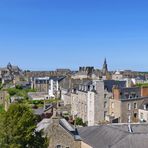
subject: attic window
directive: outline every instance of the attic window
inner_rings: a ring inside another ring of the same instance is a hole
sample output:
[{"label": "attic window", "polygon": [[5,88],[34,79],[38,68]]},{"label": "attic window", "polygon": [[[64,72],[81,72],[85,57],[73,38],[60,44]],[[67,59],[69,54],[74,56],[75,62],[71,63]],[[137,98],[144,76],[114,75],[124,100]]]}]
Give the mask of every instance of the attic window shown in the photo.
[{"label": "attic window", "polygon": [[136,94],[134,93],[132,93],[132,97],[135,98],[136,96]]},{"label": "attic window", "polygon": [[148,104],[145,104],[144,106],[144,110],[147,110],[148,108]]},{"label": "attic window", "polygon": [[129,99],[129,94],[126,93],[125,96],[126,99]]}]

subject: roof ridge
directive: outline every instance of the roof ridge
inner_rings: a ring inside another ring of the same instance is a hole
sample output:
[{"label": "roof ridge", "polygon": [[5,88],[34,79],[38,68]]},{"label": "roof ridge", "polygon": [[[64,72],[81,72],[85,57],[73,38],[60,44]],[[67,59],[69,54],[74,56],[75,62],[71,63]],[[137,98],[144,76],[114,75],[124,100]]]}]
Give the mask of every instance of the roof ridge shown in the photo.
[{"label": "roof ridge", "polygon": [[119,130],[117,131],[121,131],[125,133],[129,134],[129,131],[126,131],[120,128],[110,125],[108,126],[111,128],[113,128]]}]

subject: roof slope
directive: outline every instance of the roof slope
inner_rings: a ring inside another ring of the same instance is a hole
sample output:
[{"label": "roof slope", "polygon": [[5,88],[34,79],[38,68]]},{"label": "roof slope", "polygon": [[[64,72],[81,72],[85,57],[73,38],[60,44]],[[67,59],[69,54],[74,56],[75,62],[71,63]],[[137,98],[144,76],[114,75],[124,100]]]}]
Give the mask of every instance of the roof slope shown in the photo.
[{"label": "roof slope", "polygon": [[83,141],[94,148],[148,148],[148,124],[142,125],[138,124],[140,125],[132,125],[132,128],[134,133],[130,133],[129,134],[127,125],[106,125],[89,127],[79,128],[78,130],[79,134]]}]

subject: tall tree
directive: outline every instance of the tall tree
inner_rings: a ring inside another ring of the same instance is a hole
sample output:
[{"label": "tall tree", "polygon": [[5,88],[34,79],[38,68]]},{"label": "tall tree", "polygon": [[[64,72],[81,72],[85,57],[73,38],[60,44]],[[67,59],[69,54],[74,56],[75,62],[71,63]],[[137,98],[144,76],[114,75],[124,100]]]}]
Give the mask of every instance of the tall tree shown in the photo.
[{"label": "tall tree", "polygon": [[26,106],[22,104],[15,104],[11,105],[7,112],[5,112],[1,113],[0,118],[0,147],[5,148],[42,148],[46,147],[46,138],[44,138],[42,137],[42,133],[35,130],[36,128],[36,121],[37,121],[35,116],[30,109]]}]

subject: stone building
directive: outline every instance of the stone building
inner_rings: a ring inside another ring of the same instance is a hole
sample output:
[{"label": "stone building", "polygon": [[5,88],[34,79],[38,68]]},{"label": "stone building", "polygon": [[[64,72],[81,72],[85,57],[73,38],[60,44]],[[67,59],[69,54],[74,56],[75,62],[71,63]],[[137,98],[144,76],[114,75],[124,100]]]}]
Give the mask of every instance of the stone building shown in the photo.
[{"label": "stone building", "polygon": [[36,90],[40,92],[44,92],[48,93],[49,89],[50,78],[48,77],[39,77],[37,78],[32,78],[31,84],[31,88]]},{"label": "stone building", "polygon": [[79,85],[78,89],[74,89],[71,94],[71,113],[73,117],[73,118],[78,117],[82,118],[83,122],[86,122],[89,126],[98,124],[100,120],[101,121],[104,120],[104,85],[103,81],[99,80],[96,80],[92,81],[88,81],[84,83]]},{"label": "stone building", "polygon": [[39,131],[43,129],[44,132],[47,136],[49,140],[49,147],[47,148],[81,148],[81,139],[76,129],[69,124],[65,119],[60,119],[57,117],[55,117],[51,119],[45,119],[40,122],[37,126],[37,131]]},{"label": "stone building", "polygon": [[[148,93],[147,95],[148,88],[146,87],[133,87],[129,88],[114,88],[113,93],[113,99],[109,101],[111,102],[110,105],[111,110],[114,114],[117,119],[119,117],[120,121],[118,122],[129,122],[130,119],[130,122],[138,122],[139,120],[139,110],[143,102],[148,102]],[[113,102],[115,107],[113,109],[112,105]],[[119,106],[116,105],[118,104]],[[118,116],[120,115],[120,117]]]},{"label": "stone building", "polygon": [[72,75],[72,79],[87,79],[92,78],[92,76],[95,71],[94,67],[79,67],[79,71],[76,73]]},{"label": "stone building", "polygon": [[76,73],[72,74],[71,78],[74,79],[95,79],[93,80],[97,79],[101,79],[105,80],[106,79],[110,79],[110,73],[109,73],[106,59],[105,58],[102,70],[96,69],[95,68],[91,66],[83,67],[79,67],[79,69]]},{"label": "stone building", "polygon": [[18,66],[14,66],[10,64],[12,63],[8,63],[7,67],[1,68],[0,69],[0,78],[2,82],[2,84],[5,84],[11,82],[15,84],[16,83],[19,81],[21,81],[23,78],[24,77],[23,72]]},{"label": "stone building", "polygon": [[53,118],[51,119],[43,119],[37,126],[37,131],[43,130],[44,134],[48,136],[49,142],[49,147],[47,148],[130,148],[147,148],[148,142],[148,124],[114,124],[102,125],[87,127],[81,127],[77,128],[77,129],[71,126],[65,119]]},{"label": "stone building", "polygon": [[140,122],[148,122],[148,101],[146,100],[145,102],[144,100],[140,107],[138,113],[139,118]]},{"label": "stone building", "polygon": [[107,80],[94,80],[90,81],[87,81],[81,84],[71,92],[71,113],[73,116],[73,117],[77,116],[83,119],[83,123],[84,122],[88,123],[88,125],[95,125],[101,122],[108,121],[109,121],[108,116],[109,118],[109,101],[112,97],[112,89],[114,86],[123,87],[125,86],[125,81],[121,81]]},{"label": "stone building", "polygon": [[39,92],[43,92],[48,93],[49,96],[54,98],[57,97],[55,98],[60,98],[60,85],[61,81],[66,77],[35,77],[37,78],[32,78],[31,83],[31,88],[37,90]]},{"label": "stone building", "polygon": [[112,75],[112,79],[115,80],[123,80],[123,75],[119,72],[121,71],[117,71]]},{"label": "stone building", "polygon": [[58,69],[54,71],[30,71],[28,70],[23,73],[25,73],[25,77],[27,77],[29,79],[33,77],[55,77],[66,76],[71,75],[72,71],[68,69]]}]

